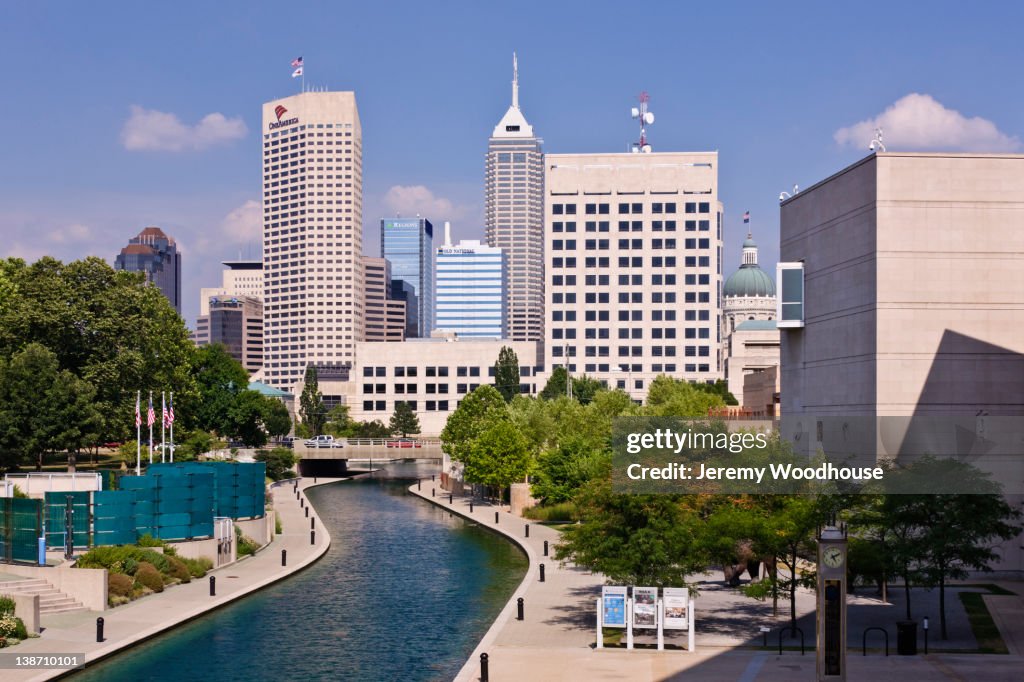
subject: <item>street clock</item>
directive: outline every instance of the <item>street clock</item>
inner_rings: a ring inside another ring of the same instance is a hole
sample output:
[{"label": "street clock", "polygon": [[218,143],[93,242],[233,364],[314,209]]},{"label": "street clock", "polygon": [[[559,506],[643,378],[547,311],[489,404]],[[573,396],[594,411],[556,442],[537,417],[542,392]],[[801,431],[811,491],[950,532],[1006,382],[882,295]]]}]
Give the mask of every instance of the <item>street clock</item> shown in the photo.
[{"label": "street clock", "polygon": [[846,600],[847,584],[847,540],[845,528],[827,527],[821,531],[818,541],[817,603],[816,623],[817,627],[817,681],[822,682],[846,682],[847,608]]}]

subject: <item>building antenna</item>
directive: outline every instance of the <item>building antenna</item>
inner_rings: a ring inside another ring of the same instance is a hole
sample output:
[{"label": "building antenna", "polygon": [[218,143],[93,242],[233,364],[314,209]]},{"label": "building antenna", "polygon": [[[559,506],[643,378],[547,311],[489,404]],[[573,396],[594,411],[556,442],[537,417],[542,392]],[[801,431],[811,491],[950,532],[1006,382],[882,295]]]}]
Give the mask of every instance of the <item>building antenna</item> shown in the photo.
[{"label": "building antenna", "polygon": [[875,128],[875,136],[869,145],[869,151],[874,152],[886,152],[886,148],[883,142],[883,131],[881,127]]},{"label": "building antenna", "polygon": [[639,119],[640,125],[640,137],[638,143],[633,143],[632,148],[632,153],[651,153],[652,147],[647,143],[646,132],[646,126],[653,124],[655,118],[653,113],[648,110],[649,94],[645,91],[639,95],[639,107],[632,107],[630,116],[634,119]]},{"label": "building antenna", "polygon": [[518,85],[518,75],[517,56],[515,51],[513,54],[513,71],[512,94],[512,107],[519,110]]}]

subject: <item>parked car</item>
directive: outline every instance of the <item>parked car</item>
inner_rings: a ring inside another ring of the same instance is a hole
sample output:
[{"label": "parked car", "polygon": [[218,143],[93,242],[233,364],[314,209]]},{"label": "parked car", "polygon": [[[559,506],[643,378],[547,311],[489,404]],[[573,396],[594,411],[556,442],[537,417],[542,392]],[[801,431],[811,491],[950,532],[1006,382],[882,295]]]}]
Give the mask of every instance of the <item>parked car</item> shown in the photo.
[{"label": "parked car", "polygon": [[386,442],[386,447],[391,448],[406,448],[423,447],[420,442],[413,439],[403,438],[391,440]]},{"label": "parked car", "polygon": [[122,446],[124,444],[119,441],[113,441],[107,442],[101,446],[105,448],[116,449]]},{"label": "parked car", "polygon": [[345,445],[340,441],[336,441],[332,435],[321,435],[305,441],[305,446],[309,448],[341,448]]}]

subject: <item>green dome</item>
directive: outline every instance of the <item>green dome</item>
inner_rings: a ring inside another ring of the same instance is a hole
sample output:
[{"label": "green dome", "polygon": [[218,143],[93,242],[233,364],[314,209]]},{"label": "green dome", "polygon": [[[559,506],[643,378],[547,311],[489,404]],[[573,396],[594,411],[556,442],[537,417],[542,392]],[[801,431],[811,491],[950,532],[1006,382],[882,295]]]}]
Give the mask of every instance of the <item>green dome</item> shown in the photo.
[{"label": "green dome", "polygon": [[722,294],[726,297],[775,297],[775,284],[771,277],[755,264],[745,264],[740,266],[739,270],[730,276],[725,283]]}]

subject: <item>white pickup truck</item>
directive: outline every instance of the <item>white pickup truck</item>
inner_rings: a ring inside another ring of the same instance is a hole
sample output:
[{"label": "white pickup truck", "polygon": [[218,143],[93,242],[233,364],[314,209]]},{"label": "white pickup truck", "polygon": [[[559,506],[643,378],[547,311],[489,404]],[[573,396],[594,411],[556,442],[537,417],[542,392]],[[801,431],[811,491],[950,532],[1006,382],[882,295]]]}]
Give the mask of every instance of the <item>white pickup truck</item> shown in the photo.
[{"label": "white pickup truck", "polygon": [[329,435],[321,435],[305,441],[305,446],[308,448],[341,448],[345,445],[340,441],[335,440],[333,436]]}]

